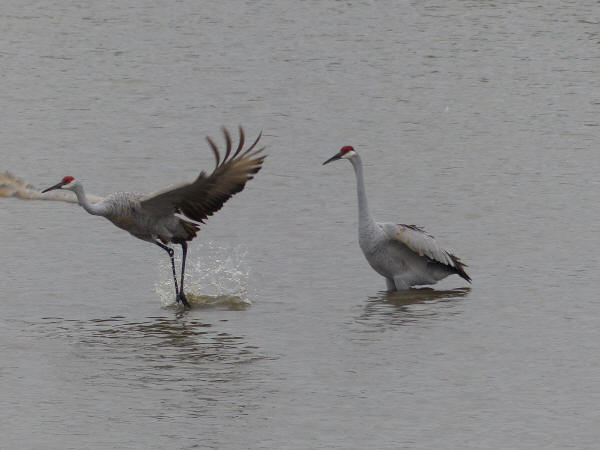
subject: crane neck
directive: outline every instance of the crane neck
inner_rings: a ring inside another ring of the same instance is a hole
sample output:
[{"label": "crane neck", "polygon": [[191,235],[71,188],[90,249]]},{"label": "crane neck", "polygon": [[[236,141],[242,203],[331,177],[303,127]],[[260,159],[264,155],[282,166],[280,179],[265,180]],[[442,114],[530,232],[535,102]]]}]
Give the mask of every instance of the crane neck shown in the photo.
[{"label": "crane neck", "polygon": [[358,202],[359,224],[359,228],[364,228],[374,226],[375,222],[369,211],[364,181],[362,161],[359,155],[357,154],[349,160],[352,163],[356,177]]},{"label": "crane neck", "polygon": [[97,203],[90,203],[86,196],[82,185],[77,182],[71,189],[75,194],[77,196],[78,202],[87,212],[93,215],[105,215],[105,210]]}]

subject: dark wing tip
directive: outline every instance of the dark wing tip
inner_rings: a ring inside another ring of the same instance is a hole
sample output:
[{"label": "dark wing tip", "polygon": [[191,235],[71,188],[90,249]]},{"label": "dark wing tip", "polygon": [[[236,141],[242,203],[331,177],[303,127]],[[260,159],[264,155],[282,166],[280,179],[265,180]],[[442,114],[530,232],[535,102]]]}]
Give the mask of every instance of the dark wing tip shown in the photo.
[{"label": "dark wing tip", "polygon": [[231,159],[234,159],[239,156],[252,156],[258,154],[266,148],[264,147],[253,151],[262,136],[262,129],[253,144],[244,150],[245,138],[245,134],[242,126],[238,126],[239,132],[239,140],[237,148],[232,152],[233,149],[231,136],[226,127],[222,127],[222,132],[223,132],[226,144],[226,149],[224,157],[221,162],[220,154],[217,146],[211,138],[207,136],[207,139],[215,155],[217,162],[217,166]]},{"label": "dark wing tip", "polygon": [[452,261],[453,263],[456,274],[460,276],[464,279],[470,283],[471,283],[471,279],[469,275],[466,273],[465,268],[469,267],[461,261],[458,257],[450,253],[448,253],[448,255]]},{"label": "dark wing tip", "polygon": [[222,128],[227,148],[222,160],[217,146],[210,136],[206,138],[215,156],[217,164],[213,172],[209,176],[204,172],[200,173],[190,192],[193,196],[180,201],[178,205],[183,215],[194,221],[201,223],[220,209],[227,200],[237,193],[243,190],[247,182],[261,169],[266,155],[258,155],[265,147],[254,150],[262,134],[262,131],[258,137],[248,149],[244,149],[245,135],[242,127],[239,126],[240,141],[236,150],[232,151],[232,139],[226,128]]},{"label": "dark wing tip", "polygon": [[223,161],[227,160],[231,152],[232,148],[232,141],[228,131],[225,127],[222,127],[222,129],[226,143],[226,152]]},{"label": "dark wing tip", "polygon": [[240,124],[239,127],[239,132],[240,136],[238,146],[234,154],[237,155],[242,149],[244,145],[245,141],[245,135],[243,129],[243,128]]},{"label": "dark wing tip", "polygon": [[[262,130],[261,130],[258,135],[256,139],[252,145],[246,149],[243,153],[243,155],[246,155],[250,153],[258,143],[262,136]],[[253,153],[255,154],[263,150],[264,148],[264,147]]]},{"label": "dark wing tip", "polygon": [[215,156],[216,162],[216,167],[218,167],[220,162],[220,155],[218,149],[218,148],[212,139],[208,136],[206,138]]}]

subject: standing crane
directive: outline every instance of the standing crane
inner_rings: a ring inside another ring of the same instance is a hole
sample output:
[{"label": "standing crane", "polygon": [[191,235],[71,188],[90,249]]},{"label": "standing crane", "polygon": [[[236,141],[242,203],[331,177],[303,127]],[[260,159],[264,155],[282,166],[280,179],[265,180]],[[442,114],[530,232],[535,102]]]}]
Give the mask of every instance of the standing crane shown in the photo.
[{"label": "standing crane", "polygon": [[[261,169],[265,156],[260,155],[264,148],[254,150],[262,134],[260,134],[251,146],[244,150],[244,132],[240,126],[238,148],[232,152],[232,140],[227,130],[223,127],[223,132],[226,143],[226,150],[222,161],[219,150],[211,138],[206,137],[216,159],[216,167],[209,176],[203,170],[194,181],[183,183],[148,195],[126,192],[116,192],[97,202],[91,204],[86,196],[83,186],[71,176],[65,176],[59,183],[42,191],[46,192],[57,189],[69,190],[75,193],[79,204],[90,214],[104,216],[114,224],[138,238],[153,243],[168,252],[170,258],[175,288],[176,300],[189,309],[190,305],[184,293],[184,278],[187,249],[187,242],[192,240],[200,229],[199,224],[218,211],[229,198],[244,189],[246,183]],[[181,279],[178,285],[174,259],[174,251],[168,243],[180,244],[182,248]]]},{"label": "standing crane", "polygon": [[426,285],[435,283],[451,274],[456,274],[471,283],[470,278],[464,269],[466,265],[462,263],[458,257],[440,247],[432,236],[425,232],[423,228],[413,225],[386,223],[377,223],[369,212],[363,176],[362,160],[352,146],[344,146],[338,153],[323,163],[324,165],[336,160],[345,159],[350,161],[354,168],[357,184],[359,219],[359,244],[367,260],[373,269],[385,278],[388,291],[406,290],[415,285]]}]

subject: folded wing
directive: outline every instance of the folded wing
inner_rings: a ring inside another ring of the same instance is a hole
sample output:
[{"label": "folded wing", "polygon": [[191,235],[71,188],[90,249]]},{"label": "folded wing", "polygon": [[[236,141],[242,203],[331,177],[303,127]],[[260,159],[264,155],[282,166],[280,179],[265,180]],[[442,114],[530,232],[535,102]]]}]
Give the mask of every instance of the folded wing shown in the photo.
[{"label": "folded wing", "polygon": [[231,196],[243,190],[247,181],[251,179],[261,169],[265,156],[260,155],[264,148],[254,150],[261,136],[261,133],[248,149],[243,149],[244,143],[244,133],[241,127],[239,129],[240,137],[237,149],[232,152],[232,143],[231,138],[227,130],[223,128],[227,148],[222,161],[219,150],[209,136],[207,140],[215,156],[216,166],[213,172],[209,175],[202,171],[196,180],[190,183],[185,183],[142,197],[140,201],[143,209],[155,215],[167,215],[175,213],[180,213],[193,220],[202,223],[211,215],[220,209]]},{"label": "folded wing", "polygon": [[389,238],[403,244],[415,253],[422,257],[426,257],[431,260],[451,268],[461,277],[470,282],[471,280],[465,270],[466,265],[456,256],[439,246],[432,235],[428,234],[423,228],[415,225],[397,224],[386,223],[381,225]]}]

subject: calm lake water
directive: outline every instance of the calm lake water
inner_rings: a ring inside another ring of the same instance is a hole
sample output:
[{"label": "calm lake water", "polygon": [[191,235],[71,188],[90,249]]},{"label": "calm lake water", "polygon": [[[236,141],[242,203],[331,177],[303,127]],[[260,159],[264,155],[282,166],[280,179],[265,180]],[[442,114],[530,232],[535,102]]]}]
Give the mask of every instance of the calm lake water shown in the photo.
[{"label": "calm lake water", "polygon": [[[1,167],[40,187],[52,186],[65,175],[77,176],[91,193],[103,195],[119,190],[149,192],[213,168],[213,158],[204,136],[223,142],[219,127],[244,125],[249,137],[262,133],[269,154],[263,171],[206,224],[191,246],[189,261],[190,292],[215,304],[183,311],[173,307],[167,254],[71,204],[0,198],[1,291],[0,314],[0,447],[10,449],[161,449],[165,448],[264,449],[533,449],[596,448],[600,439],[600,315],[599,274],[600,4],[595,1],[303,1],[236,2],[54,1],[26,1],[3,4],[0,22],[2,32],[0,133]],[[384,280],[370,269],[358,247],[355,178],[348,162],[320,166],[343,145],[353,145],[363,157],[370,208],[378,220],[420,224],[468,264],[472,287],[454,275],[430,289],[387,295]]]}]

